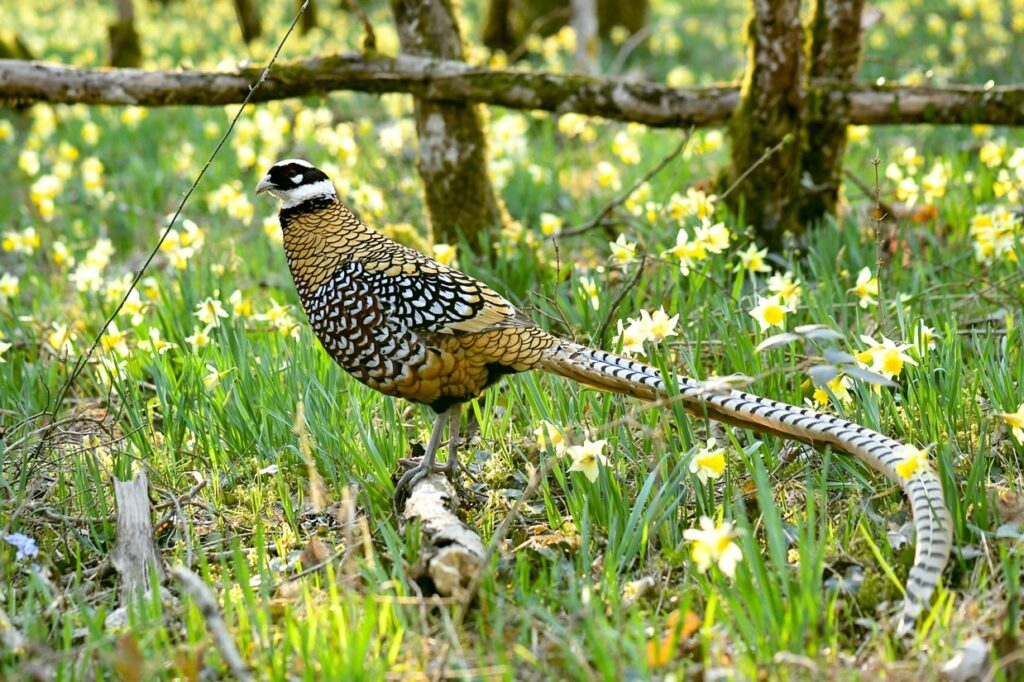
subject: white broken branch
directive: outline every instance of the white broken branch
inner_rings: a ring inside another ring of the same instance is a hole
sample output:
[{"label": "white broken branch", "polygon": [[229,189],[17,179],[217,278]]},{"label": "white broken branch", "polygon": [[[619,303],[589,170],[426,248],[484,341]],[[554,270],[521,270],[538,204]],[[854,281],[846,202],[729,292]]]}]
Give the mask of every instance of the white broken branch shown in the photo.
[{"label": "white broken branch", "polygon": [[455,507],[458,497],[452,485],[443,475],[435,474],[420,480],[412,489],[404,507],[403,520],[408,523],[419,520],[421,537],[419,559],[410,570],[411,576],[418,581],[428,579],[438,594],[461,600],[469,587],[482,568],[486,550],[478,534],[455,515]]}]

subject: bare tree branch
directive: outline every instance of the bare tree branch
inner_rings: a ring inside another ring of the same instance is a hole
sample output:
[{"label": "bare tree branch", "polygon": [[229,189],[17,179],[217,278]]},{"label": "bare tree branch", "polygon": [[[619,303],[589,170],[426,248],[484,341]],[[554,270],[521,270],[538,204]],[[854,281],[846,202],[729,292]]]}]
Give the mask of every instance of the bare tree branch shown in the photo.
[{"label": "bare tree branch", "polygon": [[[459,62],[412,56],[368,57],[353,53],[280,64],[250,101],[258,102],[347,90],[379,93],[404,92],[436,100],[472,101],[518,109],[546,110],[559,113],[572,112],[662,127],[719,126],[727,122],[739,100],[739,87],[732,84],[678,89],[650,82],[509,69],[493,70]],[[173,105],[221,105],[241,102],[262,71],[256,66],[228,72],[160,71],[79,68],[49,63],[0,60],[0,101],[160,106]],[[840,98],[849,102],[850,123],[879,125],[902,123],[1024,125],[1024,86],[986,87],[959,85],[945,87],[853,84],[814,80],[808,94],[812,98]]]}]

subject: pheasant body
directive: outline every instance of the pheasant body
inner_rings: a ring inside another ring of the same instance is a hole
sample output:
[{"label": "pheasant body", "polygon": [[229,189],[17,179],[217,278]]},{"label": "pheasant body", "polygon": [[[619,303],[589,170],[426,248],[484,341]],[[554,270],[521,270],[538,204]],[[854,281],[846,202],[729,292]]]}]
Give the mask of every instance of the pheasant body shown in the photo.
[{"label": "pheasant body", "polygon": [[[671,389],[662,373],[652,365],[563,340],[540,329],[512,304],[483,283],[389,239],[364,224],[338,200],[329,178],[303,160],[286,160],[274,165],[256,191],[270,190],[284,201],[280,216],[287,258],[302,304],[318,339],[334,360],[358,380],[380,392],[426,404],[439,413],[422,464],[399,481],[399,490],[434,470],[434,458],[447,419],[452,421],[448,474],[454,474],[460,404],[475,398],[504,375],[538,368],[599,389],[651,400],[666,396]],[[904,479],[895,468],[904,459],[900,443],[859,425],[803,408],[683,377],[670,378],[689,412],[739,426],[853,454],[900,486],[910,499],[917,536],[915,559],[909,575],[900,631],[909,631],[934,590],[950,554],[952,525],[938,476],[926,466]]]},{"label": "pheasant body", "polygon": [[473,399],[505,374],[532,369],[540,363],[544,352],[559,341],[539,328],[489,287],[420,253],[392,241],[363,224],[343,205],[333,200],[282,211],[281,218],[285,250],[299,296],[315,335],[334,360],[359,381],[382,393],[427,404],[440,414],[453,404]]}]

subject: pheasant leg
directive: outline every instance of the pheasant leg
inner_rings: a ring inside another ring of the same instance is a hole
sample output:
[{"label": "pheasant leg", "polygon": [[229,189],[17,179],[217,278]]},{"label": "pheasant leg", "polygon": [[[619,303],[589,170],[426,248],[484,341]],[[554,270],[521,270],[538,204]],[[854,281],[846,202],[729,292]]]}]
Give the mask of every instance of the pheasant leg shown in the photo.
[{"label": "pheasant leg", "polygon": [[[419,481],[437,471],[441,471],[445,469],[436,465],[436,454],[440,444],[446,423],[453,408],[450,408],[436,416],[430,439],[423,455],[416,464],[401,476],[395,487],[394,497],[396,508],[399,507],[399,501],[405,498]],[[403,460],[403,463],[410,463],[415,460]]]}]

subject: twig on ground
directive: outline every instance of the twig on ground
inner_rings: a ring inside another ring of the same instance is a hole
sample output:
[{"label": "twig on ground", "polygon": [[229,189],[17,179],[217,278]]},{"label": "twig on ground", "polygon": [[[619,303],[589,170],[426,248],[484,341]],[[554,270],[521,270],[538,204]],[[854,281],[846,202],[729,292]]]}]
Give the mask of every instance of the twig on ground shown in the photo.
[{"label": "twig on ground", "polygon": [[228,630],[218,607],[217,601],[210,589],[199,576],[184,566],[175,566],[168,572],[180,582],[185,592],[193,599],[205,621],[206,627],[226,664],[234,677],[243,682],[252,682],[254,678],[239,652],[237,647]]}]

